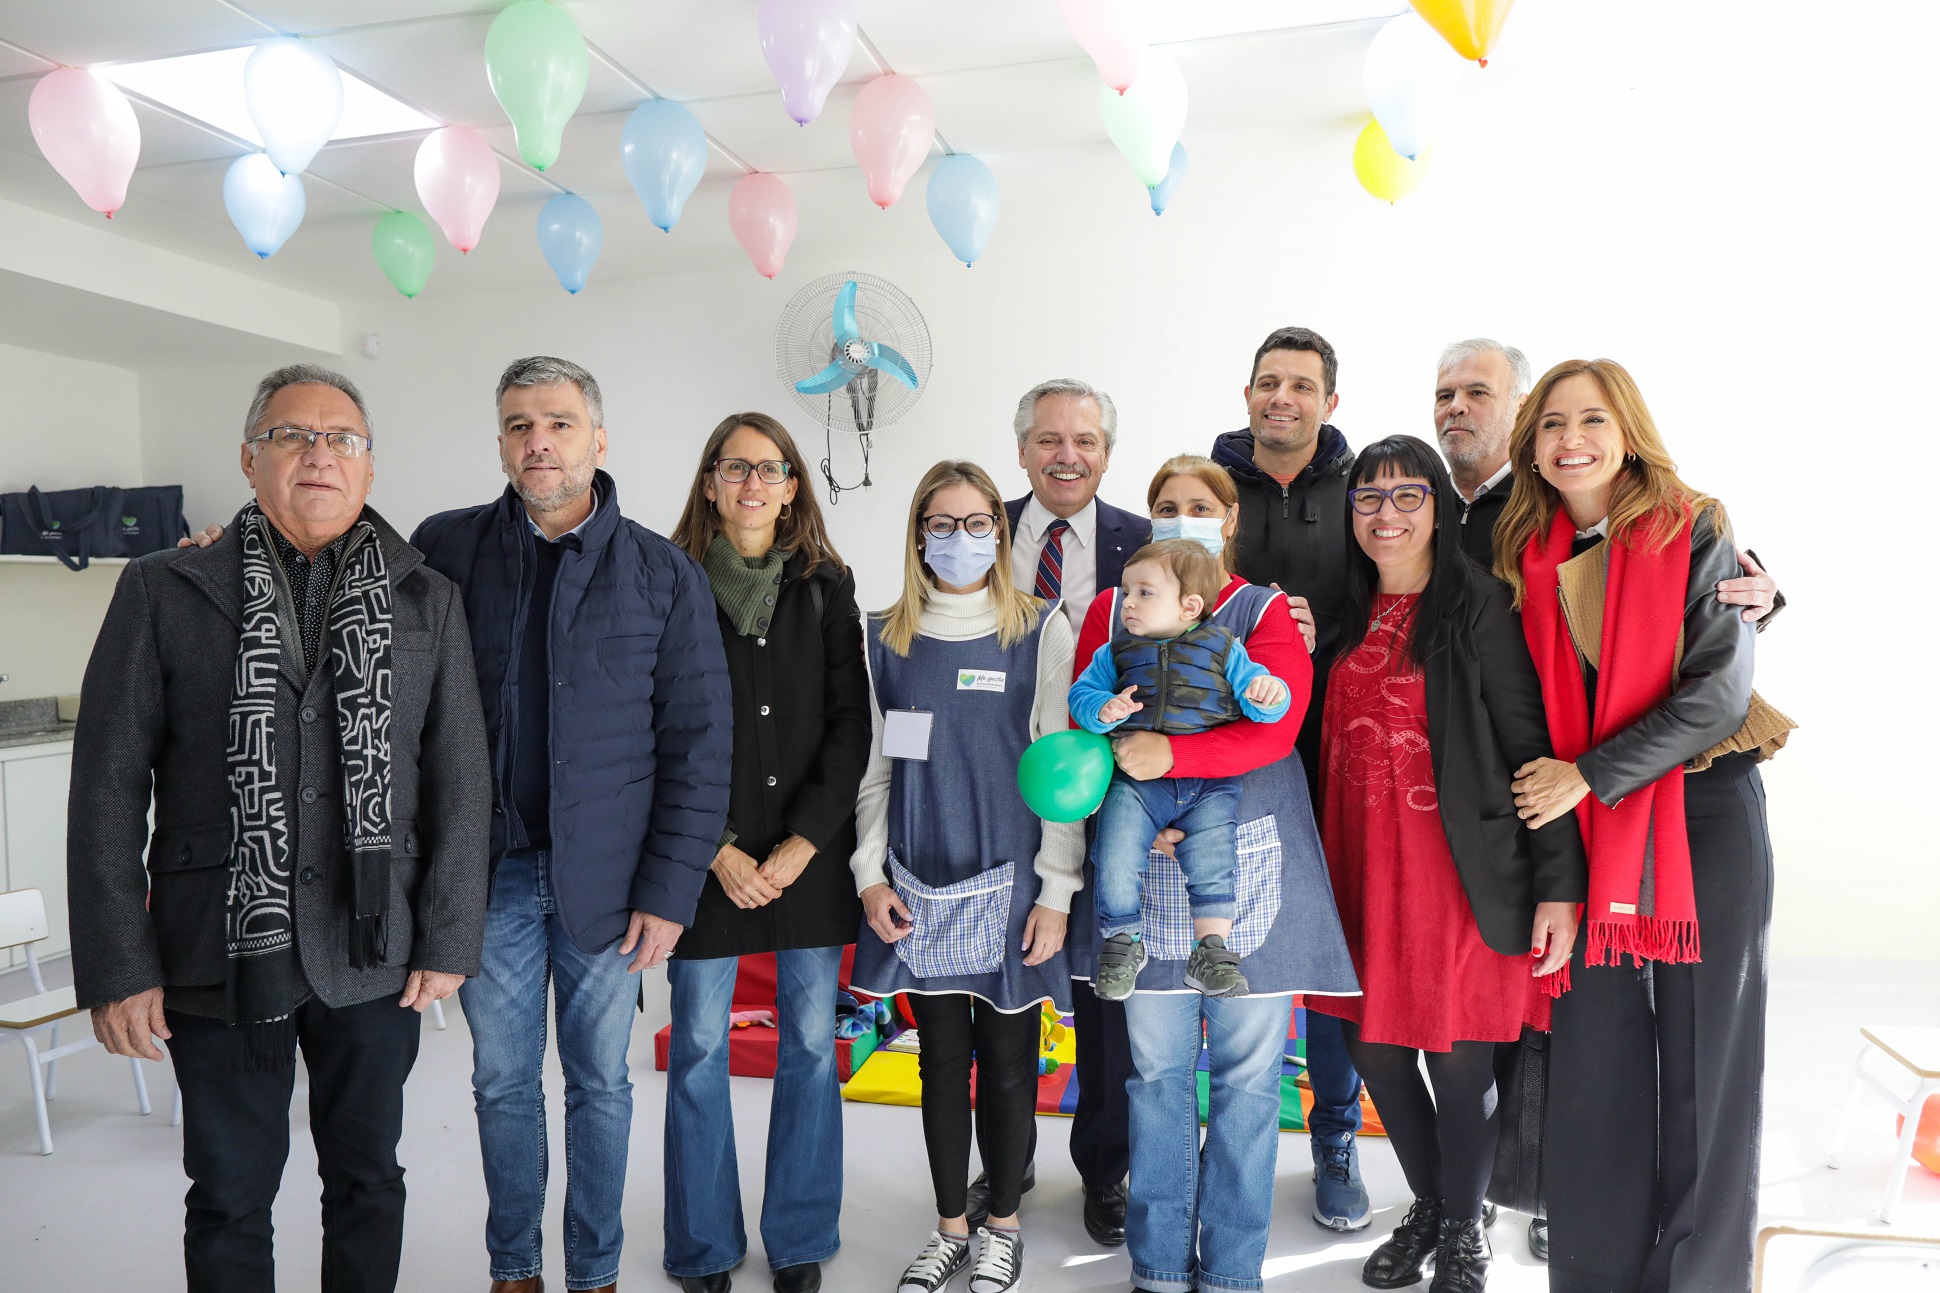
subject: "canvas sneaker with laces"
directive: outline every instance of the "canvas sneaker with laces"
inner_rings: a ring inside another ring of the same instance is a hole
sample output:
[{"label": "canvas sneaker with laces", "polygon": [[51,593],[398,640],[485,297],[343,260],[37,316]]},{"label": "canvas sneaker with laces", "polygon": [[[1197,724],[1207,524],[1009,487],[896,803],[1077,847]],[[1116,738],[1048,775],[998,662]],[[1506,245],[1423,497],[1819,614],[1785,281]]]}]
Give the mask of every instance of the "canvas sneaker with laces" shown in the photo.
[{"label": "canvas sneaker with laces", "polygon": [[970,1264],[970,1243],[967,1236],[961,1239],[933,1230],[923,1249],[901,1276],[897,1293],[935,1293]]},{"label": "canvas sneaker with laces", "polygon": [[1021,1275],[1023,1241],[1020,1231],[1003,1229],[979,1228],[979,1252],[969,1285],[970,1293],[1006,1293],[1017,1286]]},{"label": "canvas sneaker with laces", "polygon": [[1185,984],[1210,997],[1225,998],[1248,995],[1249,983],[1239,968],[1240,957],[1227,948],[1224,938],[1217,935],[1206,935],[1197,941],[1190,955],[1184,977]]},{"label": "canvas sneaker with laces", "polygon": [[1099,964],[1093,983],[1094,992],[1101,1000],[1122,1001],[1132,996],[1139,974],[1147,962],[1147,950],[1141,937],[1132,933],[1120,933],[1104,940],[1099,951]]}]

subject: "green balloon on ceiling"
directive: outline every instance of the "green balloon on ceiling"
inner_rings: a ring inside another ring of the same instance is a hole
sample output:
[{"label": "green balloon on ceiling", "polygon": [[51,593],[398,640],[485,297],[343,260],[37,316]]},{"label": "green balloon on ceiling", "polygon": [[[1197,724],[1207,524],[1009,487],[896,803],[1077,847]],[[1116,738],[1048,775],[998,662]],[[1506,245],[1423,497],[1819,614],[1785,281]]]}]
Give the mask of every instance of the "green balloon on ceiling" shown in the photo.
[{"label": "green balloon on ceiling", "polygon": [[1070,822],[1083,820],[1098,809],[1109,786],[1114,762],[1110,741],[1106,737],[1076,728],[1046,735],[1033,742],[1021,756],[1017,776],[1020,792],[1030,810],[1047,821]]},{"label": "green balloon on ceiling", "polygon": [[588,80],[589,59],[585,41],[571,17],[561,7],[543,0],[518,0],[501,11],[489,28],[484,49],[489,84],[514,128],[520,154],[529,165],[542,172],[558,158],[563,130],[583,99]]},{"label": "green balloon on ceiling", "polygon": [[418,216],[406,212],[392,212],[381,218],[375,226],[372,241],[373,254],[380,268],[400,293],[412,299],[424,289],[435,263],[435,242],[429,229]]}]

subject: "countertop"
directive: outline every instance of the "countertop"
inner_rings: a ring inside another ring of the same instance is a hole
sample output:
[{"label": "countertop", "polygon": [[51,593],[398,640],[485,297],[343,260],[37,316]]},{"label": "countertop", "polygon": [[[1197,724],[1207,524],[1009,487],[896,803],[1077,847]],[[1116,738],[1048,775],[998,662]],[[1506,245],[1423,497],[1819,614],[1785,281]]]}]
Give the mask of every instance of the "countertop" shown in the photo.
[{"label": "countertop", "polygon": [[52,727],[34,730],[0,733],[0,750],[23,746],[59,742],[72,742],[76,724],[63,722]]}]

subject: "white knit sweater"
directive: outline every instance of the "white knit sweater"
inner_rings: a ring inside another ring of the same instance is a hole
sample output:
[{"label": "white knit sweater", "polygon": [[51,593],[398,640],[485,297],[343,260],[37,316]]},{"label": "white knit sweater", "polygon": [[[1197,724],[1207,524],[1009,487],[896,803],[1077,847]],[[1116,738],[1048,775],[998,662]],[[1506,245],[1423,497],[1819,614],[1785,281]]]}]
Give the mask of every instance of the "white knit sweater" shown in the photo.
[{"label": "white knit sweater", "polygon": [[[883,716],[871,685],[872,744],[870,758],[860,787],[857,812],[858,846],[851,863],[858,891],[887,881],[888,813],[893,765],[882,753]],[[1073,672],[1074,640],[1065,615],[1053,613],[1044,618],[1030,734],[1032,739],[1068,728],[1068,694]],[[1072,897],[1082,885],[1084,846],[1083,822],[1055,823],[1043,822],[1040,846],[1033,865],[1040,882],[1039,904],[1056,911],[1069,912]],[[996,633],[997,623],[993,600],[987,589],[967,594],[933,593],[919,622],[921,636],[946,641],[967,641]],[[1014,775],[1015,768],[1006,768],[1003,775]]]}]

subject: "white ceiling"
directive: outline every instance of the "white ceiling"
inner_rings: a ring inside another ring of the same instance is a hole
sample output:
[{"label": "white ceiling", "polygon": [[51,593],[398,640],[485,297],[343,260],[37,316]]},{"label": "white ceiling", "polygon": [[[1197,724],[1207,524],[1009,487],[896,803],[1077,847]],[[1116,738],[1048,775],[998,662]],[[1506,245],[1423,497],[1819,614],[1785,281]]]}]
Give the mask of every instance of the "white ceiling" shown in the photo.
[{"label": "white ceiling", "polygon": [[[871,212],[850,150],[846,117],[860,85],[887,69],[917,75],[935,102],[939,147],[991,156],[1048,148],[1109,147],[1097,108],[1098,77],[1048,0],[856,0],[863,40],[819,120],[804,128],[789,120],[756,41],[756,0],[563,0],[594,54],[586,98],[566,132],[560,159],[544,176],[524,166],[482,68],[485,31],[505,0],[64,0],[0,6],[0,195],[78,220],[93,219],[37,152],[27,125],[26,101],[38,76],[57,64],[85,66],[231,47],[285,32],[309,36],[349,71],[442,122],[479,128],[501,156],[502,196],[481,248],[461,263],[443,247],[432,291],[460,291],[551,283],[530,231],[537,205],[562,189],[592,197],[607,223],[607,249],[595,276],[653,274],[687,266],[696,247],[731,248],[726,228],[689,229],[703,219],[724,226],[725,189],[748,168],[780,172],[800,194],[827,186],[804,183],[809,173],[852,171],[856,222]],[[230,225],[220,198],[223,171],[248,145],[145,101],[135,103],[142,131],[141,163],[112,231],[338,299],[388,292],[367,253],[370,224],[388,208],[420,210],[411,175],[419,134],[347,141],[325,147],[305,177],[309,211],[302,229],[272,261],[256,263]],[[1187,141],[1225,130],[1355,125],[1366,116],[1360,86],[1361,58],[1381,19],[1341,17],[1368,11],[1370,0],[1206,0],[1155,6],[1153,34],[1178,58],[1192,92]],[[716,144],[706,182],[673,236],[644,236],[615,222],[647,224],[620,167],[619,132],[631,108],[654,94],[686,102]],[[1515,73],[1490,67],[1490,95],[1511,91]],[[1516,15],[1525,28],[1543,25],[1540,4]],[[921,207],[920,176],[904,203]],[[804,230],[820,215],[803,205]],[[1398,12],[1404,0],[1371,0]]]}]

